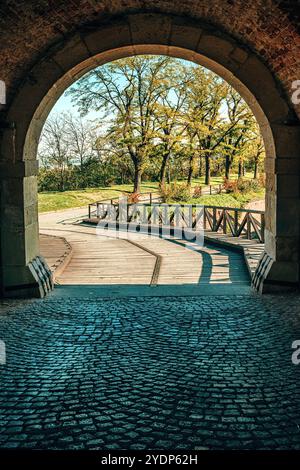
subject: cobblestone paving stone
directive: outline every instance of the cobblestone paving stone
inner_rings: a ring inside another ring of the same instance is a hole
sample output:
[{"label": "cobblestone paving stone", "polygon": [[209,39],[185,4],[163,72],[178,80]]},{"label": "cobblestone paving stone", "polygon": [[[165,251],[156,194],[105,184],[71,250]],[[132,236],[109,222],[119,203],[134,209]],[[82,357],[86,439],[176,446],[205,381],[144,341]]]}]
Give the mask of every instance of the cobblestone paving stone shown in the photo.
[{"label": "cobblestone paving stone", "polygon": [[300,298],[293,296],[281,297],[270,296],[262,297],[251,295],[223,297],[98,299],[49,299],[30,302],[5,302],[0,305],[0,338],[7,343],[7,365],[0,365],[1,382],[0,399],[0,448],[67,449],[194,449],[200,447],[215,449],[300,449],[300,366],[294,366],[291,361],[293,340],[300,339]]}]

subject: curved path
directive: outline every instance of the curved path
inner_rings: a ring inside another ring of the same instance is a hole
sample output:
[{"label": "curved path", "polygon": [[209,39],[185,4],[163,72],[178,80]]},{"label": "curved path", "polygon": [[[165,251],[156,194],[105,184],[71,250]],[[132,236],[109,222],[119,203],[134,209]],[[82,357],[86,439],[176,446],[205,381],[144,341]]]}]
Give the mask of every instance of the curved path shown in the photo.
[{"label": "curved path", "polygon": [[[66,267],[56,278],[56,284],[63,286],[123,286],[120,292],[124,292],[124,287],[129,286],[144,287],[163,286],[172,290],[180,288],[178,292],[182,295],[184,286],[186,293],[200,294],[204,292],[212,292],[211,288],[219,294],[232,292],[237,293],[237,289],[249,289],[249,278],[243,258],[239,253],[224,249],[211,246],[201,246],[191,242],[184,242],[175,238],[165,239],[147,235],[117,232],[110,230],[98,229],[92,226],[79,224],[84,214],[79,211],[70,210],[62,212],[40,215],[40,232],[44,235],[64,237],[72,248],[72,256]],[[167,288],[165,294],[171,293]],[[133,293],[132,287],[128,292]]]}]

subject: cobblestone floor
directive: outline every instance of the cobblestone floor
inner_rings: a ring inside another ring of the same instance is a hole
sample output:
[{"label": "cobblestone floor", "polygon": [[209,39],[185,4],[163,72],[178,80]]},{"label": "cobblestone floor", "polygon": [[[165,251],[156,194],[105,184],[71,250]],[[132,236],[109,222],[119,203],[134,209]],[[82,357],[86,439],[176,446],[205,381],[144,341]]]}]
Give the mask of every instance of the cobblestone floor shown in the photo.
[{"label": "cobblestone floor", "polygon": [[0,318],[0,339],[6,342],[8,364],[0,366],[0,448],[82,449],[195,449],[203,447],[211,449],[300,449],[300,366],[294,366],[291,361],[293,340],[300,339],[300,298],[295,296],[281,297],[259,297],[253,294],[227,297],[157,298],[105,300],[101,299],[52,299],[30,302],[2,302]]}]

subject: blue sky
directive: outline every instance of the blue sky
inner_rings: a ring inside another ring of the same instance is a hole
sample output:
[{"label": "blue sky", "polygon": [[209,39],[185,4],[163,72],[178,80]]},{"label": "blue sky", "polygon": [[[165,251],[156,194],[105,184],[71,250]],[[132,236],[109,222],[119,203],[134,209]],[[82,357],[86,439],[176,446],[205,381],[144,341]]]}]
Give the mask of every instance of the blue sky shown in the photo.
[{"label": "blue sky", "polygon": [[[58,114],[65,112],[67,112],[65,113],[71,112],[75,117],[79,115],[77,107],[72,104],[71,97],[66,95],[66,91],[58,100],[52,109],[49,115],[49,117]],[[90,120],[96,119],[100,115],[96,111],[92,111],[88,113],[88,115],[84,118]]]}]

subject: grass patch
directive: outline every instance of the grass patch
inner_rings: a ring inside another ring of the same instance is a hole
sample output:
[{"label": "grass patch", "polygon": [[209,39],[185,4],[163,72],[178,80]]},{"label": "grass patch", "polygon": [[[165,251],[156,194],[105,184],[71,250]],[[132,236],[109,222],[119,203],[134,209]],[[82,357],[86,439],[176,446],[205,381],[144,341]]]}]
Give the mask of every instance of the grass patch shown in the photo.
[{"label": "grass patch", "polygon": [[236,193],[226,194],[226,193],[210,195],[204,195],[198,198],[191,198],[185,203],[192,204],[198,204],[210,206],[217,206],[237,208],[244,208],[248,203],[264,199],[265,195],[265,190],[261,190],[257,192],[251,191],[244,193]]},{"label": "grass patch", "polygon": [[[117,185],[109,187],[91,188],[83,190],[77,190],[61,192],[55,192],[39,193],[38,197],[39,203],[39,212],[46,212],[86,206],[90,203],[103,200],[108,200],[117,197],[126,192],[132,192],[132,184],[126,185]],[[189,203],[220,206],[235,207],[244,207],[247,203],[264,198],[264,190],[256,192],[238,193],[224,194],[204,195],[198,198],[191,198],[187,201],[182,201],[182,203]],[[158,182],[144,182],[142,185],[142,193],[158,192]],[[214,177],[212,180],[212,186],[223,182],[223,177]],[[193,186],[203,185],[203,179],[194,179]]]},{"label": "grass patch", "polygon": [[[39,212],[44,212],[61,210],[71,208],[87,206],[90,203],[103,200],[107,200],[118,197],[124,193],[132,191],[132,185],[116,185],[116,186],[97,188],[90,188],[83,190],[76,190],[61,192],[44,192],[38,194]],[[142,192],[158,191],[158,184],[149,182],[142,185]]]},{"label": "grass patch", "polygon": [[242,207],[242,203],[230,194],[216,194],[212,195],[204,195],[198,198],[191,198],[186,202],[189,204],[197,204],[211,206],[223,206],[227,207],[240,208]]}]

